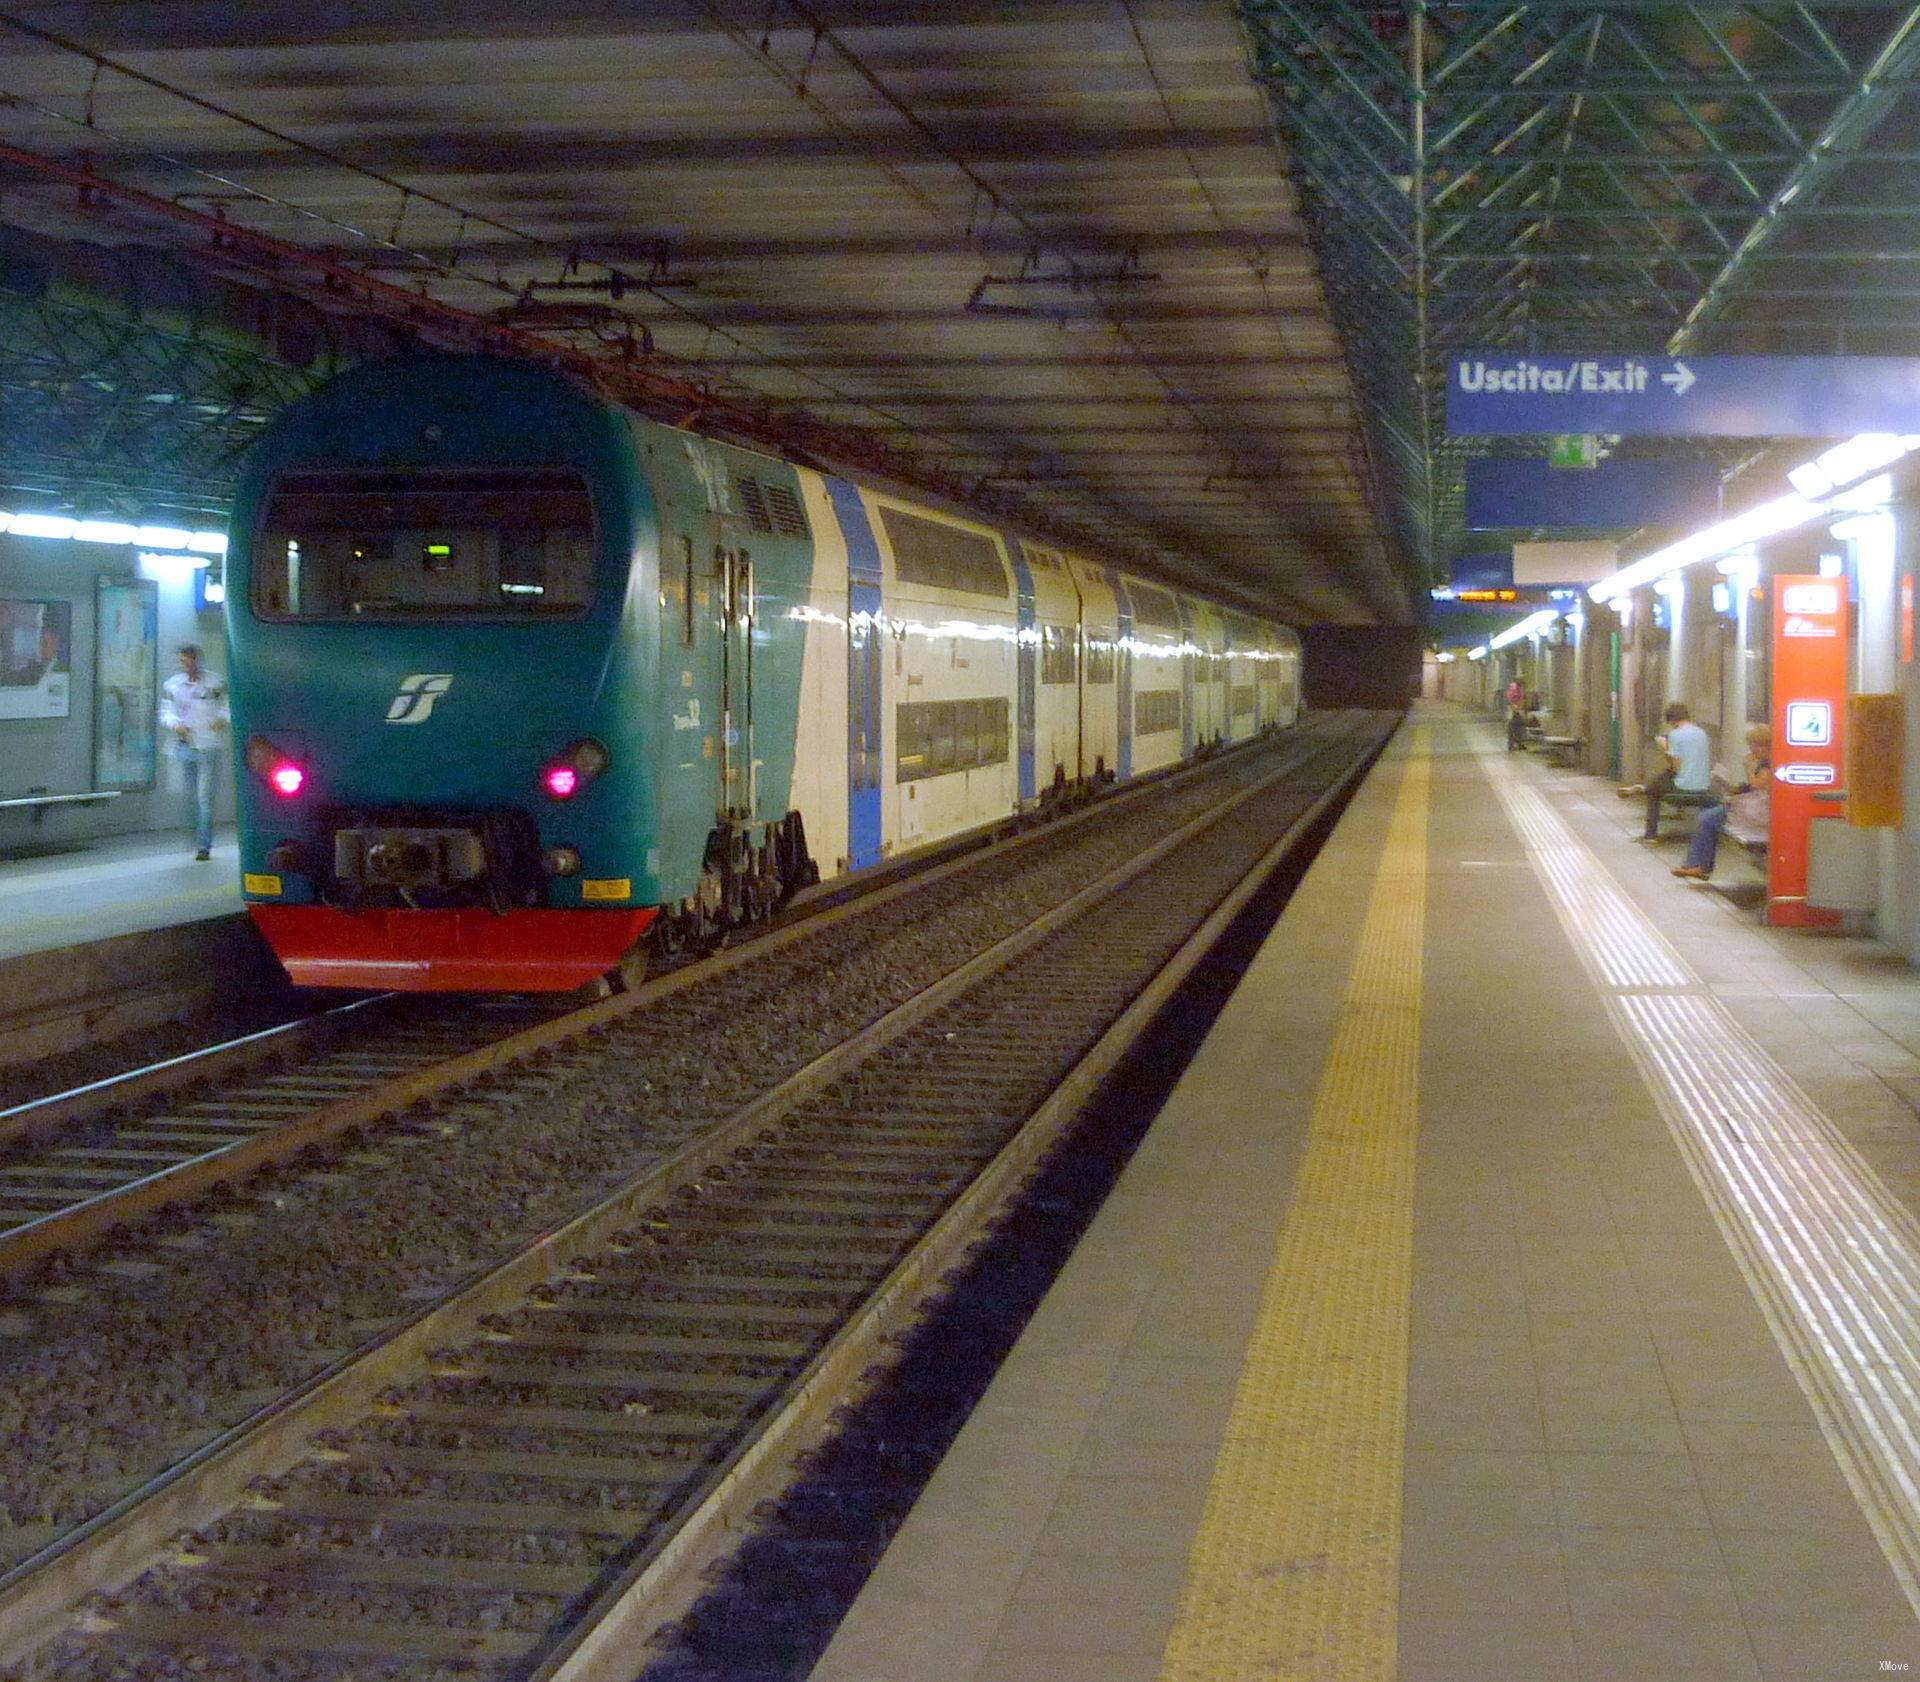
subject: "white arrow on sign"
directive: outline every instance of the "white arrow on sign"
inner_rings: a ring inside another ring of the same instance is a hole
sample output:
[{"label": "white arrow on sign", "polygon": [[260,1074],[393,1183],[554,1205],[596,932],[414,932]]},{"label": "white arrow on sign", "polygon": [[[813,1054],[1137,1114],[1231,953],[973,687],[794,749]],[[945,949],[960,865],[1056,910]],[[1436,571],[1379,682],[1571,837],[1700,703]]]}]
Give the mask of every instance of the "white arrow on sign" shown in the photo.
[{"label": "white arrow on sign", "polygon": [[1800,786],[1830,786],[1837,781],[1836,768],[1830,765],[1798,763],[1779,766],[1775,772],[1776,780],[1786,784]]},{"label": "white arrow on sign", "polygon": [[1683,396],[1697,380],[1697,376],[1681,361],[1675,364],[1674,371],[1661,375],[1661,380],[1672,387],[1676,396]]}]

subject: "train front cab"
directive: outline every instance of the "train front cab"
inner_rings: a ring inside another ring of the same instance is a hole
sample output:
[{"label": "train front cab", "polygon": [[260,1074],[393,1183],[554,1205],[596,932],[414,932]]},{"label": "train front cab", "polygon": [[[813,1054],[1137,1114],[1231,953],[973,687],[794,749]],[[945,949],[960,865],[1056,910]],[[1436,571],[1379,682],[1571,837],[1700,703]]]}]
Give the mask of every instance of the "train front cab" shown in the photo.
[{"label": "train front cab", "polygon": [[258,448],[238,497],[230,561],[229,623],[244,899],[292,979],[302,985],[440,990],[547,990],[571,987],[615,967],[652,918],[650,772],[627,721],[641,717],[652,690],[652,654],[626,614],[635,569],[652,583],[651,509],[617,412],[539,370],[451,359],[375,366],[339,380],[288,412]]}]

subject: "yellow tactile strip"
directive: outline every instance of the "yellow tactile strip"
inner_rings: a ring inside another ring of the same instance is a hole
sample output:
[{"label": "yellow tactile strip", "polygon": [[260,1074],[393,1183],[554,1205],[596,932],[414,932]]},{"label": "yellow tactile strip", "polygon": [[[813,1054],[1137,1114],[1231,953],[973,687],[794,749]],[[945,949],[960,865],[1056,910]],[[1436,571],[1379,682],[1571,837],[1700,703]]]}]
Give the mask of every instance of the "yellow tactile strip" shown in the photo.
[{"label": "yellow tactile strip", "polygon": [[1165,1682],[1269,1679],[1389,1680],[1395,1669],[1430,769],[1428,732],[1412,733],[1346,993],[1311,1118],[1307,1143],[1208,1494],[1161,1670]]}]

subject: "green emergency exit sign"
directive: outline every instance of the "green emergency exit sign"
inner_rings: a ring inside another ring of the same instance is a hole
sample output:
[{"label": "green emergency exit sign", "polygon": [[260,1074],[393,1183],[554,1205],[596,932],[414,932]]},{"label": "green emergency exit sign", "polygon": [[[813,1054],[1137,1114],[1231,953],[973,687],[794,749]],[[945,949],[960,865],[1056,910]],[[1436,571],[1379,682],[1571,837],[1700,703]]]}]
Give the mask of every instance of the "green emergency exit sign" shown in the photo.
[{"label": "green emergency exit sign", "polygon": [[1595,435],[1557,435],[1550,439],[1548,462],[1552,468],[1592,469],[1598,464],[1598,441]]}]

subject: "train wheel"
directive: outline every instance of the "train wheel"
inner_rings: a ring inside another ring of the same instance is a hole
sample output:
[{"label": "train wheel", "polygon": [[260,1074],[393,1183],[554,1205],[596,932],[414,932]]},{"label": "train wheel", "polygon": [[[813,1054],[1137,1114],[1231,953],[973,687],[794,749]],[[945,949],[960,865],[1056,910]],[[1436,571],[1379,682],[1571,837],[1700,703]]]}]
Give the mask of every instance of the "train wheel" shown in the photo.
[{"label": "train wheel", "polygon": [[645,945],[636,945],[607,973],[605,980],[610,994],[621,994],[635,990],[645,981],[649,966],[649,956]]}]

